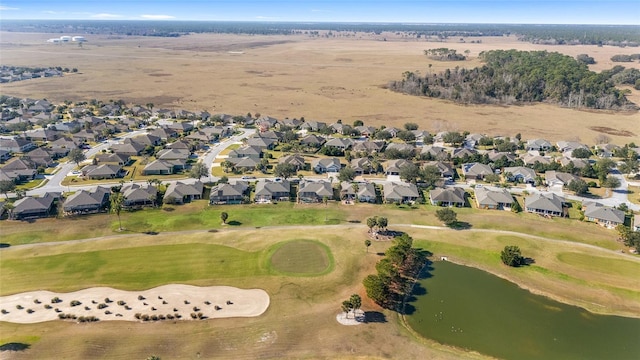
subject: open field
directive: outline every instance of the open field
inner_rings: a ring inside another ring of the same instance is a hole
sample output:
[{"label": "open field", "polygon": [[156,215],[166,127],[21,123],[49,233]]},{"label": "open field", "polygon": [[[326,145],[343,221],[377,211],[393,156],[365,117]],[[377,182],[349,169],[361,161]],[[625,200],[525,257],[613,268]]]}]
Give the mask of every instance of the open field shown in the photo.
[{"label": "open field", "polygon": [[[544,50],[560,52],[574,56],[585,52],[597,60],[594,70],[608,69],[615,65],[608,59],[615,54],[631,54],[637,50],[632,48],[585,46],[546,46],[520,42],[511,37],[483,38],[481,44],[460,43],[457,39],[444,43],[407,40],[382,41],[383,37],[312,39],[302,36],[193,35],[177,38],[151,38],[95,36],[81,48],[73,46],[57,46],[43,43],[51,34],[0,33],[0,44],[3,50],[3,63],[14,65],[78,67],[79,73],[63,77],[3,84],[3,92],[12,95],[35,98],[42,97],[55,101],[100,99],[104,101],[119,99],[138,104],[154,103],[156,108],[166,107],[236,114],[259,113],[280,118],[303,116],[307,119],[331,122],[341,119],[349,124],[358,118],[372,125],[401,126],[406,122],[417,122],[425,131],[465,130],[493,135],[514,135],[519,132],[526,138],[543,137],[553,141],[578,138],[592,145],[596,136],[604,131],[618,144],[640,140],[640,117],[637,112],[615,113],[569,110],[546,104],[508,107],[490,106],[462,106],[438,100],[408,96],[388,91],[383,87],[391,80],[399,80],[404,71],[434,72],[457,66],[473,67],[478,65],[477,55],[482,51],[494,49]],[[470,50],[471,60],[463,62],[440,62],[427,59],[422,53],[425,49],[445,46],[459,51]],[[640,67],[639,63],[623,63],[624,66]],[[619,136],[620,131],[629,132],[630,136]],[[638,91],[632,90],[634,100]]]},{"label": "open field", "polygon": [[[269,309],[258,318],[219,319],[197,322],[128,323],[126,327],[116,322],[100,322],[88,325],[58,322],[24,325],[0,323],[1,342],[25,342],[31,346],[27,351],[11,353],[11,358],[42,358],[53,351],[61,357],[73,359],[98,358],[143,358],[153,353],[165,358],[196,358],[198,353],[205,358],[254,358],[258,356],[284,358],[350,358],[355,354],[369,358],[479,358],[479,355],[464,353],[412,337],[400,324],[393,313],[380,309],[364,298],[363,309],[380,321],[356,327],[342,326],[335,321],[340,302],[354,292],[364,295],[361,280],[372,271],[379,253],[389,246],[389,242],[374,242],[367,254],[363,242],[367,229],[360,226],[347,226],[338,232],[334,229],[317,227],[311,232],[305,229],[251,229],[212,233],[159,234],[155,236],[130,235],[82,243],[64,243],[51,246],[6,248],[2,250],[2,273],[25,271],[17,260],[28,259],[39,271],[2,284],[1,292],[41,289],[52,279],[63,285],[53,288],[71,290],[102,283],[106,274],[121,274],[111,280],[121,285],[128,283],[142,291],[157,282],[172,282],[178,279],[187,284],[202,286],[220,285],[265,289],[271,298]],[[599,312],[632,315],[640,313],[640,290],[635,274],[636,263],[622,254],[604,253],[600,250],[574,246],[570,243],[546,242],[515,236],[473,232],[402,228],[415,238],[416,245],[507,278],[532,291],[543,294]],[[249,254],[265,254],[285,240],[304,238],[329,247],[336,264],[331,272],[317,276],[286,276],[264,270],[265,261]],[[499,250],[506,244],[518,244],[526,255],[536,259],[535,265],[518,269],[507,268],[500,263]],[[231,276],[227,270],[229,253],[243,254],[243,270],[232,270],[248,276]],[[585,262],[595,258],[594,266],[604,265],[632,271],[597,272],[585,270]],[[92,268],[93,261],[100,264],[100,270],[88,271],[80,279],[68,266]],[[61,255],[71,257],[65,261],[58,261]]]}]

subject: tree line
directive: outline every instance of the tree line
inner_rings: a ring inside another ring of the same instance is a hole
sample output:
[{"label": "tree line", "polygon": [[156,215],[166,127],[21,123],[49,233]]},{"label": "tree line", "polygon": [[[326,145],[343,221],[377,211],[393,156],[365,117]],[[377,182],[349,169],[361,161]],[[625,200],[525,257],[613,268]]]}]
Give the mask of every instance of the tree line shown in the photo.
[{"label": "tree line", "polygon": [[400,311],[405,296],[411,293],[413,285],[427,261],[427,258],[430,254],[426,251],[413,247],[413,240],[408,234],[404,234],[394,239],[394,243],[385,253],[385,257],[376,264],[376,269],[377,273],[369,275],[363,280],[363,284],[366,290],[367,296],[383,308]]},{"label": "tree line", "polygon": [[538,51],[493,50],[480,53],[480,58],[486,63],[482,66],[471,69],[458,67],[438,73],[429,73],[423,76],[413,72],[404,72],[402,80],[389,82],[388,88],[394,91],[420,96],[425,96],[450,100],[460,103],[487,104],[516,104],[540,102],[549,102],[573,108],[612,109],[636,109],[635,105],[626,99],[623,92],[615,88],[611,80],[612,73],[608,72],[596,73],[588,69],[587,65],[571,57],[556,52]]}]

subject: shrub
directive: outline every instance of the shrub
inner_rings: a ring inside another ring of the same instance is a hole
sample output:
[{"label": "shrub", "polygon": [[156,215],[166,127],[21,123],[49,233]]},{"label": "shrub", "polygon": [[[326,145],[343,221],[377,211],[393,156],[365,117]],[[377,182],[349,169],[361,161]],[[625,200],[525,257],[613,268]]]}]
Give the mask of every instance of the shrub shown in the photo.
[{"label": "shrub", "polygon": [[174,315],[177,319],[179,319],[183,316],[177,313]]},{"label": "shrub", "polygon": [[190,315],[192,319],[196,319],[197,318],[197,314],[195,313],[191,313]]},{"label": "shrub", "polygon": [[112,301],[112,299],[111,301],[108,297],[104,299],[104,302],[107,303],[111,303]]},{"label": "shrub", "polygon": [[81,305],[81,302],[77,300],[72,300],[70,303],[71,306],[73,307]]},{"label": "shrub", "polygon": [[166,318],[171,320],[174,319],[174,315],[170,314],[168,314],[167,313]]},{"label": "shrub", "polygon": [[1,311],[2,314],[6,314],[9,312],[7,310],[3,309]]},{"label": "shrub", "polygon": [[138,298],[138,300],[146,300],[144,299],[146,298],[141,295],[139,295]]},{"label": "shrub", "polygon": [[109,306],[104,303],[100,303],[102,304],[98,304],[97,308],[100,309],[102,309],[107,307]]},{"label": "shrub", "polygon": [[53,307],[51,305],[47,304],[45,304],[44,307],[46,309],[50,309]]},{"label": "shrub", "polygon": [[158,316],[154,314],[154,315],[151,316],[151,318],[153,321],[157,321],[158,320]]},{"label": "shrub", "polygon": [[139,320],[141,317],[142,316],[141,313],[136,313],[134,316],[135,318]]},{"label": "shrub", "polygon": [[25,309],[23,307],[23,306],[18,304],[17,306],[16,304],[16,308],[19,310]]},{"label": "shrub", "polygon": [[35,299],[34,302],[35,304],[39,304],[42,302],[37,299]]},{"label": "shrub", "polygon": [[36,312],[32,309],[27,309],[27,313],[32,314],[30,313]]},{"label": "shrub", "polygon": [[202,312],[198,312],[197,315],[198,319],[203,319],[204,317]]},{"label": "shrub", "polygon": [[54,311],[58,313],[62,312],[61,311],[60,309],[56,308]]},{"label": "shrub", "polygon": [[66,317],[64,313],[59,313],[58,316],[59,319],[65,319]]},{"label": "shrub", "polygon": [[158,318],[161,320],[165,320],[165,318],[166,320],[165,315],[160,314],[159,316],[158,314]]},{"label": "shrub", "polygon": [[117,300],[117,304],[121,306],[123,306],[127,303],[126,302],[122,300],[119,300],[118,302]]},{"label": "shrub", "polygon": [[145,314],[141,316],[142,320],[144,321],[148,321],[150,319],[149,315]]},{"label": "shrub", "polygon": [[124,306],[125,310],[132,310],[132,308],[127,305]]},{"label": "shrub", "polygon": [[193,311],[198,312],[199,310],[200,309],[196,306],[194,306],[193,309]]},{"label": "shrub", "polygon": [[59,297],[55,297],[51,299],[51,303],[59,303],[63,301],[59,298]]},{"label": "shrub", "polygon": [[106,313],[104,314],[108,315],[112,314],[112,312],[108,310],[104,312]]},{"label": "shrub", "polygon": [[88,306],[85,306],[84,309],[88,311],[91,310]]}]

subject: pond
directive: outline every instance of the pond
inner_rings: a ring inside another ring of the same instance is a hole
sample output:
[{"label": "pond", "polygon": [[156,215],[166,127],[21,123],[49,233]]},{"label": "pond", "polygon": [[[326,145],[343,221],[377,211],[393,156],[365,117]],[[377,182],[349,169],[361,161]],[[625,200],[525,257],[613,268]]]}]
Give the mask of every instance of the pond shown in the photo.
[{"label": "pond", "polygon": [[438,342],[505,359],[640,359],[640,319],[593,314],[581,308],[563,304],[542,296],[535,295],[510,282],[480,270],[443,261],[433,263],[432,276],[420,281],[418,288],[426,289],[426,294],[417,295],[408,308],[415,308],[407,317],[408,324],[420,335]]}]

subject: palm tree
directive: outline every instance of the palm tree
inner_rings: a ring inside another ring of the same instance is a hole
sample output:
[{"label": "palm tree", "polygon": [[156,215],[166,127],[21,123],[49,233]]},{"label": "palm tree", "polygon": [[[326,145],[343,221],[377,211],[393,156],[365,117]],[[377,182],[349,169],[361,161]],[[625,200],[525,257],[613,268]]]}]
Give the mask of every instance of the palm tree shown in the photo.
[{"label": "palm tree", "polygon": [[121,222],[120,214],[123,208],[124,201],[124,197],[122,193],[118,192],[114,193],[112,193],[110,198],[111,212],[115,213],[117,215],[119,223],[119,231],[123,230]]},{"label": "palm tree", "polygon": [[371,240],[367,239],[364,242],[364,243],[366,247],[367,252],[368,254],[368,249],[371,245],[372,244]]},{"label": "palm tree", "polygon": [[223,222],[223,224],[226,224],[226,222],[228,218],[228,213],[226,212],[222,212],[220,216],[220,217]]}]

